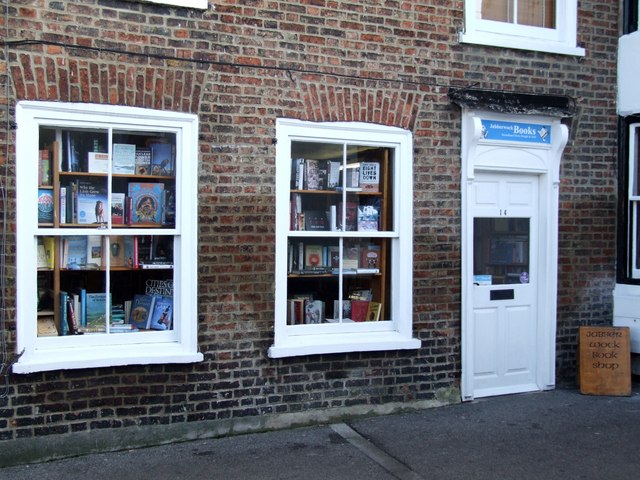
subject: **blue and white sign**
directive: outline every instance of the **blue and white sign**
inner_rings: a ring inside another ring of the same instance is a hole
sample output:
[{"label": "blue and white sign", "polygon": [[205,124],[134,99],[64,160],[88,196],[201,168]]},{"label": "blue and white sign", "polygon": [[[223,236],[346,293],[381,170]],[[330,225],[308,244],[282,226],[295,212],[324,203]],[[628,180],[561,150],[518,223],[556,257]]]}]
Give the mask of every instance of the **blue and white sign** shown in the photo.
[{"label": "blue and white sign", "polygon": [[491,120],[485,120],[481,120],[482,126],[482,135],[484,140],[492,140],[516,142],[521,142],[551,145],[551,125],[523,123]]}]

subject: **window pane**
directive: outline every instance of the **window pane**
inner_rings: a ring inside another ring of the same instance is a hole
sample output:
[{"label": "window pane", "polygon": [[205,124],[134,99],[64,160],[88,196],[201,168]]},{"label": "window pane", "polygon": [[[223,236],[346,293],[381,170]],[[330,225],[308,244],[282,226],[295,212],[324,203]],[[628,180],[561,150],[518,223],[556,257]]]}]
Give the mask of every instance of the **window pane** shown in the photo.
[{"label": "window pane", "polygon": [[481,3],[481,19],[504,22],[513,23],[513,4],[514,0],[483,0]]},{"label": "window pane", "polygon": [[[480,18],[487,20],[546,28],[555,28],[555,8],[556,4],[555,0],[482,0],[481,5]],[[517,11],[517,21],[515,13]]]},{"label": "window pane", "polygon": [[529,283],[529,244],[530,220],[526,218],[474,218],[474,282],[481,284],[510,284]]},{"label": "window pane", "polygon": [[518,17],[517,24],[526,25],[545,28],[555,28],[555,0],[518,0],[517,5]]}]

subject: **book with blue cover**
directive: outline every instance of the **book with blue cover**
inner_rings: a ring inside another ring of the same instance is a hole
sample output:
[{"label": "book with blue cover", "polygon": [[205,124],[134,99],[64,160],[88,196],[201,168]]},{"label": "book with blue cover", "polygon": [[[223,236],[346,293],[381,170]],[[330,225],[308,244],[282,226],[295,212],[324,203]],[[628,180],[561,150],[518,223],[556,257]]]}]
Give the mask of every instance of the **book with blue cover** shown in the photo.
[{"label": "book with blue cover", "polygon": [[155,301],[155,296],[150,294],[136,294],[132,302],[129,323],[136,328],[142,329],[146,329],[148,328]]},{"label": "book with blue cover", "polygon": [[149,183],[131,182],[128,186],[128,194],[132,201],[131,224],[151,224],[162,225],[162,204],[164,187],[164,183]]},{"label": "book with blue cover", "polygon": [[69,269],[78,269],[85,268],[87,264],[87,256],[88,240],[86,236],[71,236],[63,238],[63,250],[62,267]]},{"label": "book with blue cover", "polygon": [[151,174],[161,176],[169,176],[173,175],[174,163],[174,148],[172,144],[166,143],[154,143],[150,145],[151,155]]},{"label": "book with blue cover", "polygon": [[153,307],[153,310],[149,324],[149,329],[160,330],[170,330],[172,325],[173,303],[173,298],[169,296],[156,295]]}]

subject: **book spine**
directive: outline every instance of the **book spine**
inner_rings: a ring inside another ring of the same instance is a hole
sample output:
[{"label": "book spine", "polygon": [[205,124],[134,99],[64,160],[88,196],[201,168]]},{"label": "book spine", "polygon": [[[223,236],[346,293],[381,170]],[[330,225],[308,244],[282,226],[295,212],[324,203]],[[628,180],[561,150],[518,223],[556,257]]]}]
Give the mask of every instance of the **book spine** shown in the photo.
[{"label": "book spine", "polygon": [[58,222],[62,224],[66,223],[66,210],[67,212],[66,199],[67,196],[66,191],[66,187],[60,187],[59,192],[59,213],[60,217]]},{"label": "book spine", "polygon": [[75,315],[73,304],[73,299],[71,296],[67,296],[67,319],[69,330],[70,335],[76,335],[79,333],[77,319]]},{"label": "book spine", "polygon": [[67,296],[68,296],[66,292],[60,292],[59,297],[59,306],[60,334],[63,336],[67,335],[68,331],[67,308]]},{"label": "book spine", "polygon": [[139,256],[138,247],[139,239],[136,235],[134,238],[133,245],[133,264],[134,268],[138,268],[139,266]]}]

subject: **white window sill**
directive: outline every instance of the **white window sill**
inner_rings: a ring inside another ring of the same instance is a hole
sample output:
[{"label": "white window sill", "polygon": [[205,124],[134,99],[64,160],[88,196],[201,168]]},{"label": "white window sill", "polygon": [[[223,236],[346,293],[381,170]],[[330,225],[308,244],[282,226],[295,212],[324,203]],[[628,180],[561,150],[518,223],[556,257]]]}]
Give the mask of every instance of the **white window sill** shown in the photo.
[{"label": "white window sill", "polygon": [[38,349],[30,355],[21,357],[12,367],[13,372],[17,374],[26,374],[35,372],[70,369],[105,367],[129,365],[162,364],[193,363],[203,361],[203,353],[188,350],[178,343],[173,342],[164,344],[139,344],[134,346],[124,345],[103,346],[99,348],[94,347],[80,348],[56,348]]},{"label": "white window sill", "polygon": [[569,45],[557,42],[546,40],[538,40],[530,38],[508,36],[486,33],[460,33],[459,40],[461,43],[465,43],[490,46],[525,50],[576,56],[585,56],[586,53],[584,48]]},{"label": "white window sill", "polygon": [[397,350],[417,349],[421,347],[421,340],[405,336],[397,332],[386,332],[382,333],[375,332],[369,333],[309,335],[300,335],[287,337],[270,347],[267,355],[272,358],[280,358],[307,355],[337,353]]}]

